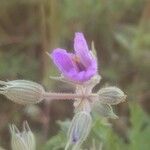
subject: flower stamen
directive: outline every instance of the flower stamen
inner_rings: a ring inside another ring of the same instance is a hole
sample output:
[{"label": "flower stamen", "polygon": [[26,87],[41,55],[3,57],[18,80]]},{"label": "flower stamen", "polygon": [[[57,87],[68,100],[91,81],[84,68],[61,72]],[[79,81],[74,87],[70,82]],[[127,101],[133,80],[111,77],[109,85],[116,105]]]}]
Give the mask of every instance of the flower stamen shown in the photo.
[{"label": "flower stamen", "polygon": [[82,63],[79,57],[75,55],[72,59],[76,66],[76,67],[79,72],[84,71],[86,71],[86,68]]}]

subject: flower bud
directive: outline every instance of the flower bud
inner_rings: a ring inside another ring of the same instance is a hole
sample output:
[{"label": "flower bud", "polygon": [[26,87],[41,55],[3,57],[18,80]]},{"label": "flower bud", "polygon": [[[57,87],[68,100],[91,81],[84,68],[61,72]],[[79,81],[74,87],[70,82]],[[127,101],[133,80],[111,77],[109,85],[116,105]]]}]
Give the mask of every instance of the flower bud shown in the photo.
[{"label": "flower bud", "polygon": [[24,122],[23,129],[23,130],[21,133],[15,125],[11,125],[10,127],[11,137],[11,144],[12,150],[35,150],[36,145],[35,143],[35,139],[33,134],[29,127],[28,123],[26,122]]},{"label": "flower bud", "polygon": [[68,146],[72,144],[75,146],[73,147],[78,147],[79,149],[79,147],[82,143],[87,137],[90,131],[91,127],[92,119],[89,113],[88,113],[84,111],[81,112],[77,113],[76,113],[71,123],[71,125],[68,133],[69,139],[69,143],[68,141],[67,147],[70,147]]},{"label": "flower bud", "polygon": [[40,102],[42,99],[43,101],[43,93],[45,92],[43,87],[39,84],[31,81],[23,80],[16,80],[12,81],[8,81],[8,82],[1,81],[0,84],[4,86],[0,87],[0,94],[2,94],[6,96],[6,97],[14,102],[21,104],[34,104]]},{"label": "flower bud", "polygon": [[103,104],[99,102],[101,101],[95,101],[93,105],[93,109],[96,113],[102,117],[110,118],[114,119],[118,119],[118,117],[113,111],[113,110],[111,106],[107,104]]},{"label": "flower bud", "polygon": [[104,88],[100,89],[101,90],[97,93],[99,96],[99,101],[104,104],[115,105],[120,103],[124,101],[125,101],[126,97],[126,96],[123,91],[122,92],[119,88],[115,87],[108,87]]}]

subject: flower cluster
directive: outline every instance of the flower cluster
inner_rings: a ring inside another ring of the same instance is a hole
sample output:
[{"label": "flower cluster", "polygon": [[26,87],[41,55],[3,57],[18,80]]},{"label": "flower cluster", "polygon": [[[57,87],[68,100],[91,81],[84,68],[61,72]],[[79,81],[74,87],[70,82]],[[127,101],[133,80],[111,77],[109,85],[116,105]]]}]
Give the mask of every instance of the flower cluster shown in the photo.
[{"label": "flower cluster", "polygon": [[68,149],[70,145],[74,145],[72,149],[79,149],[80,146],[84,140],[85,140],[89,133],[91,126],[92,119],[91,116],[91,111],[93,110],[97,111],[100,115],[104,117],[117,118],[117,117],[113,112],[111,105],[115,105],[120,103],[124,101],[126,97],[125,95],[119,88],[115,87],[106,87],[99,90],[96,94],[92,92],[93,88],[99,83],[101,78],[98,74],[98,68],[97,59],[95,55],[94,57],[94,49],[90,50],[89,49],[86,41],[83,34],[81,33],[75,33],[74,44],[74,48],[75,52],[74,53],[70,53],[63,49],[59,48],[55,49],[50,56],[57,67],[61,73],[64,79],[74,83],[76,89],[75,93],[78,95],[82,95],[81,97],[77,98],[76,97],[74,103],[75,111],[75,115],[71,123],[71,125],[68,134],[68,143],[66,146],[66,150]]},{"label": "flower cluster", "polygon": [[[68,142],[66,145],[65,150],[68,150],[71,146],[73,150],[78,150],[81,145],[87,137],[89,133],[91,128],[92,122],[91,112],[95,111],[103,117],[112,118],[117,118],[112,109],[111,105],[115,105],[125,101],[126,96],[123,91],[118,88],[113,86],[111,87],[105,87],[101,89],[97,92],[93,94],[93,89],[100,81],[101,77],[98,73],[98,68],[97,57],[93,54],[95,54],[93,45],[91,50],[89,49],[86,41],[82,33],[75,33],[74,44],[74,53],[68,52],[65,49],[59,48],[54,49],[52,53],[49,55],[53,62],[61,73],[61,77],[52,77],[55,79],[62,80],[60,81],[68,82],[74,85],[75,89],[74,93],[60,93],[46,92],[42,86],[38,84],[31,81],[22,80],[8,81],[9,82],[0,81],[0,94],[4,95],[11,100],[17,103],[22,104],[35,104],[44,100],[55,100],[53,99],[62,100],[70,99],[74,100],[75,114],[71,123],[68,133]],[[13,134],[17,130],[12,125],[11,129]]]}]

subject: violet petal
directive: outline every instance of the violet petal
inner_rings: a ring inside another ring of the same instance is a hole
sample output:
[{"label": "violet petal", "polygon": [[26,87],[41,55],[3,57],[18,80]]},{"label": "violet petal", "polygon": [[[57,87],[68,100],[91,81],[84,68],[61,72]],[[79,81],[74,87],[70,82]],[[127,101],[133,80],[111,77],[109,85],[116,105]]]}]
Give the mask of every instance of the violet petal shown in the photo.
[{"label": "violet petal", "polygon": [[55,49],[51,55],[51,57],[54,63],[62,73],[66,73],[73,69],[74,67],[74,65],[70,56],[69,53],[66,52],[66,50],[60,48],[56,48],[58,49]]},{"label": "violet petal", "polygon": [[74,45],[74,49],[77,56],[79,56],[81,61],[86,67],[90,65],[92,60],[93,59],[91,55],[86,41],[84,37],[83,33],[81,33],[77,32],[76,34],[75,32]]}]

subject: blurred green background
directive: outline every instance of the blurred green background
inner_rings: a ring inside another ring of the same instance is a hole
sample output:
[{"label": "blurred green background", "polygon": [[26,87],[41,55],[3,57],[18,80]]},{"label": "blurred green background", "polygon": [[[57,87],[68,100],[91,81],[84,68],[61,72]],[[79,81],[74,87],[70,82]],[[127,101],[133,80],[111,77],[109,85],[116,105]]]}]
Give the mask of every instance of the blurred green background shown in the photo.
[{"label": "blurred green background", "polygon": [[[0,0],[0,80],[4,80],[25,79],[35,81],[44,85],[47,90],[49,89],[62,92],[67,91],[72,92],[72,88],[65,84],[50,80],[49,75],[58,75],[58,71],[54,67],[46,52],[51,52],[55,47],[60,47],[73,50],[73,38],[75,32],[83,32],[90,46],[92,40],[98,53],[99,67],[99,72],[102,77],[101,84],[97,86],[97,89],[105,85],[114,85],[118,86],[128,95],[127,102],[120,104],[114,108],[120,118],[117,120],[108,120],[112,123],[112,127],[106,127],[97,115],[94,120],[94,126],[90,136],[83,148],[90,150],[99,150],[99,144],[103,143],[103,150],[118,150],[123,149],[128,150],[149,150],[150,148],[150,94],[149,90],[150,76],[150,0]],[[44,103],[34,106],[21,106],[10,101],[4,97],[0,95],[0,146],[10,149],[10,137],[8,127],[8,123],[14,123],[20,128],[23,120],[28,120],[29,124],[36,136],[38,149],[53,150],[57,150],[62,149],[66,141],[66,137],[63,131],[67,123],[66,118],[72,118],[73,114],[72,102],[62,102],[55,101],[48,104]],[[56,123],[59,119],[63,122]]]}]

